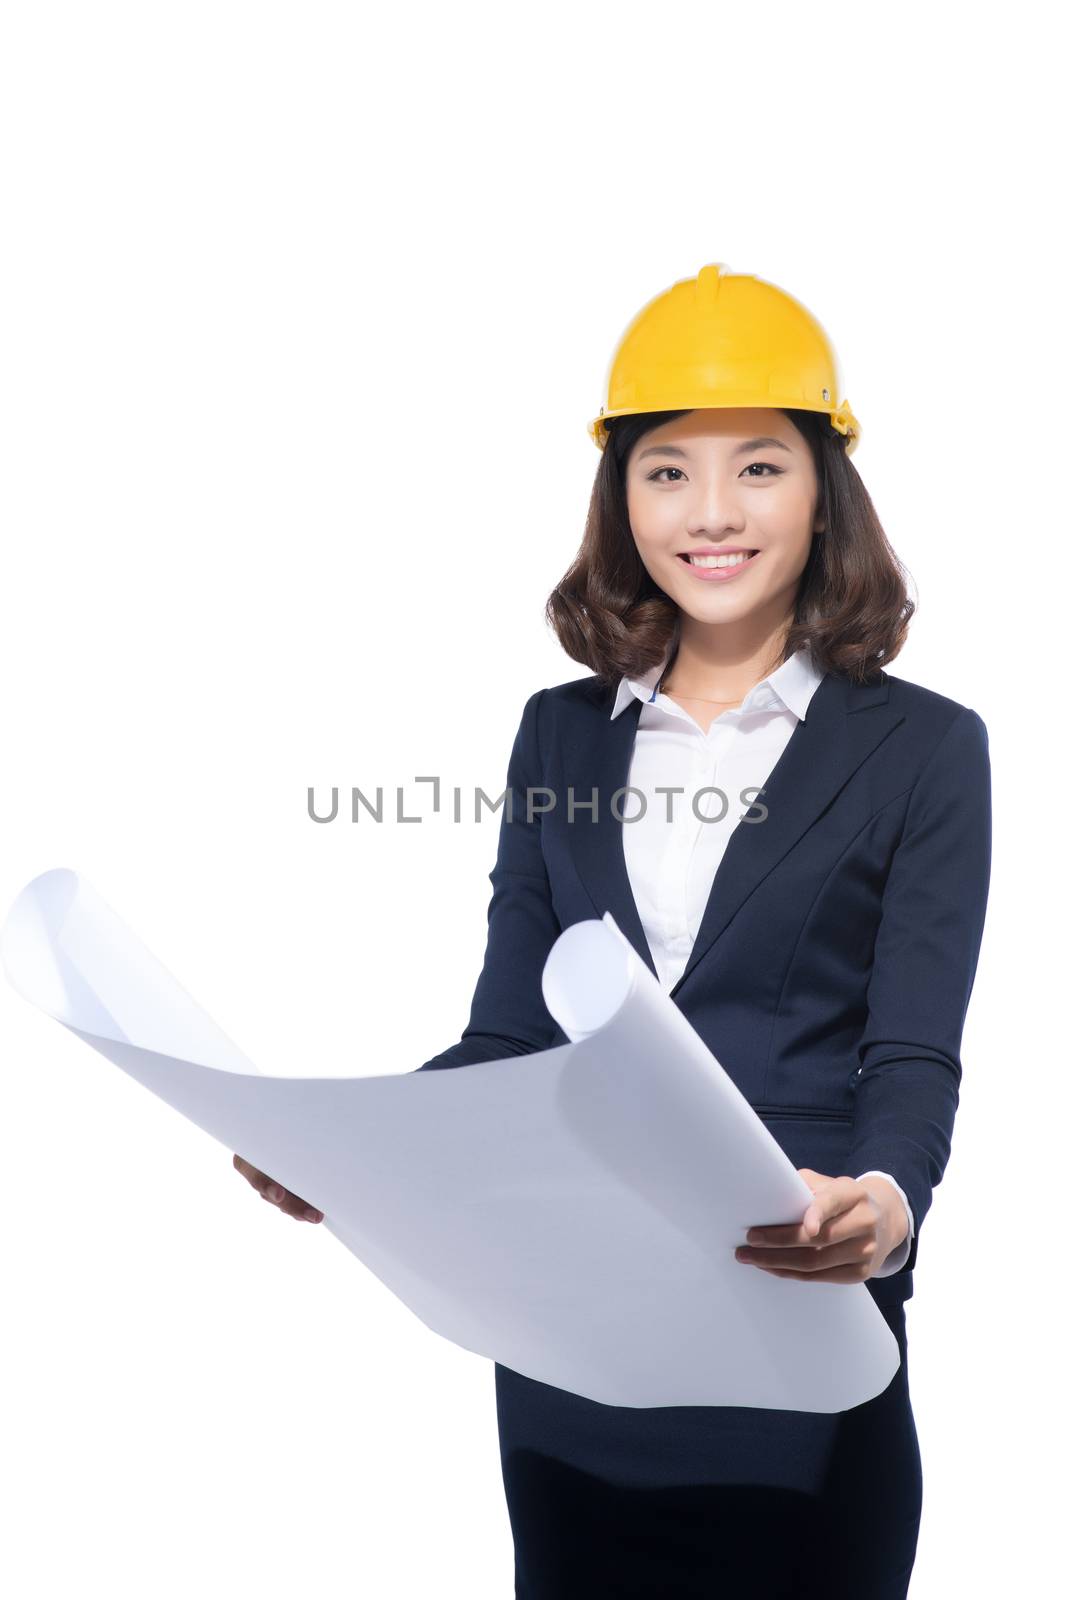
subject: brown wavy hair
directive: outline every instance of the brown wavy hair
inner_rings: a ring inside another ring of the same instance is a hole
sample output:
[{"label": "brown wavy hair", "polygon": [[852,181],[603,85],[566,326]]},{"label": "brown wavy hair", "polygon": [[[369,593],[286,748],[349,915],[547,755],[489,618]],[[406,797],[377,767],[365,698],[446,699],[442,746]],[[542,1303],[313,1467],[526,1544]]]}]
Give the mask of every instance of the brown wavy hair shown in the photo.
[{"label": "brown wavy hair", "polygon": [[[902,648],[915,607],[907,592],[908,573],[890,546],[870,496],[845,451],[845,439],[821,412],[783,409],[811,447],[819,480],[818,517],[821,512],[827,531],[813,533],[811,552],[800,580],[794,617],[773,670],[797,649],[808,645],[818,669],[840,672],[855,682],[873,681]],[[576,558],[546,602],[545,615],[566,653],[607,684],[644,673],[668,653],[667,672],[675,662],[681,631],[681,610],[650,576],[639,555],[630,526],[626,494],[626,470],[631,451],[645,432],[687,412],[681,409],[606,419],[607,440],[593,485],[584,536]]]}]

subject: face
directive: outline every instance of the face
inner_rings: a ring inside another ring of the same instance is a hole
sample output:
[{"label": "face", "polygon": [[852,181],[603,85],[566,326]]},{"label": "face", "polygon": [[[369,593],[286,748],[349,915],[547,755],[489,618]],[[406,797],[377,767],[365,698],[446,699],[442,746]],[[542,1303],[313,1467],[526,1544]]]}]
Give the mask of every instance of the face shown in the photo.
[{"label": "face", "polygon": [[[629,518],[638,553],[654,581],[693,621],[778,623],[793,616],[799,581],[810,552],[813,529],[824,525],[815,515],[820,491],[815,462],[806,440],[787,416],[776,408],[698,409],[646,432],[630,452],[626,478]],[[736,562],[717,564],[718,555],[738,551]]]}]

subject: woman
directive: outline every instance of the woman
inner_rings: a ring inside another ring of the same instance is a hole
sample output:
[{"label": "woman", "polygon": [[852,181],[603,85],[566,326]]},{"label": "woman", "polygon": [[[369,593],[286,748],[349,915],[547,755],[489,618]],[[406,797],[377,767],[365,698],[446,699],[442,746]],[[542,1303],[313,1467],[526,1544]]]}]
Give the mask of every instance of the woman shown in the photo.
[{"label": "woman", "polygon": [[[982,938],[990,864],[990,784],[986,729],[974,710],[882,670],[901,651],[913,607],[871,502],[848,458],[859,438],[824,331],[797,301],[767,283],[710,266],[651,302],[630,325],[613,359],[607,405],[589,429],[603,452],[581,551],[546,608],[565,651],[593,672],[528,698],[507,771],[514,804],[502,819],[484,962],[462,1039],[419,1071],[542,1051],[565,1040],[543,1003],[539,975],[561,929],[608,910],[809,1182],[814,1199],[800,1226],[757,1217],[738,1267],[804,1279],[814,1295],[835,1283],[865,1283],[898,1340],[902,1365],[880,1396],[837,1415],[732,1407],[625,1408],[602,1405],[496,1365],[497,1404],[504,1485],[514,1538],[517,1600],[602,1596],[819,1597],[823,1600],[887,1600],[907,1594],[923,1498],[920,1457],[908,1389],[905,1315],[920,1228],[946,1165],[958,1095],[961,1034]],[[262,1193],[270,1181],[235,1158]]]}]

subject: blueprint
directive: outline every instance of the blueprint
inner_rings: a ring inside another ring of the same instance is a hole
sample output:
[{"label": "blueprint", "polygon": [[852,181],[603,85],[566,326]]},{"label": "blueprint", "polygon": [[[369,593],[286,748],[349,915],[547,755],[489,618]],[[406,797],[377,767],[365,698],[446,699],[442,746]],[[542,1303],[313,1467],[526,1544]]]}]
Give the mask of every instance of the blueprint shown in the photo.
[{"label": "blueprint", "polygon": [[[721,1405],[837,1412],[866,1401],[884,1390],[900,1364],[897,1342],[865,1284],[816,1284],[780,1278],[735,1261],[733,1253],[754,1221],[800,1222],[812,1197],[807,1183],[608,914],[567,928],[550,951],[541,979],[544,1001],[569,1041],[549,1050],[444,1070],[347,1077],[283,1077],[259,1072],[79,873],[57,868],[34,878],[15,899],[0,934],[0,953],[8,980],[23,997],[218,1141],[324,1212],[326,1229],[434,1333],[526,1376],[605,1404],[638,1407]],[[47,1031],[32,1070],[47,1071]]]}]

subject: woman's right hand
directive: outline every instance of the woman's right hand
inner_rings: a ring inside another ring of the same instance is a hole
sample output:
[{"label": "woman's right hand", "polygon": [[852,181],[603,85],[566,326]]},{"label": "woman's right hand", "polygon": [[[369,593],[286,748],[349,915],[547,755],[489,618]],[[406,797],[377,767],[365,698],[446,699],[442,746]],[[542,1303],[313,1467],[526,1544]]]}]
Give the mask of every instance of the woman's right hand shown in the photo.
[{"label": "woman's right hand", "polygon": [[232,1157],[234,1166],[260,1194],[266,1200],[275,1205],[286,1214],[301,1220],[320,1223],[325,1215],[296,1195],[277,1184],[264,1173],[236,1154]]}]

